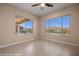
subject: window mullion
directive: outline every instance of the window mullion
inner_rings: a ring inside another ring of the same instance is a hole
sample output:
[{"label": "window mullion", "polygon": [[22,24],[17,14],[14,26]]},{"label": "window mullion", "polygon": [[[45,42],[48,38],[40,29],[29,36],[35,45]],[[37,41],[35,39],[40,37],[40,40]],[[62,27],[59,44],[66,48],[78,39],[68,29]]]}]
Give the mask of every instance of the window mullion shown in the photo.
[{"label": "window mullion", "polygon": [[61,34],[63,34],[63,15],[61,18]]},{"label": "window mullion", "polygon": [[48,33],[49,35],[50,25],[50,21],[48,19]]}]

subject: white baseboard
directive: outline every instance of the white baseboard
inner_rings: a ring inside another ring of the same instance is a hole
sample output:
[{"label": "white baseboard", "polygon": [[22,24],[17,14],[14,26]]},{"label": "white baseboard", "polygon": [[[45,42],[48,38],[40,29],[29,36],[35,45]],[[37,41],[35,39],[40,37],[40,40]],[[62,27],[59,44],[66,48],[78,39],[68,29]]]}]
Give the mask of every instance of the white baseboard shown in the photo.
[{"label": "white baseboard", "polygon": [[[2,48],[15,45],[18,44],[25,43],[23,42],[28,42],[36,39],[32,39],[30,40],[25,40],[27,41],[23,40],[25,41],[20,41],[8,44],[0,46],[0,48]],[[43,37],[44,38],[40,37],[40,39],[50,40],[49,39],[52,41],[53,41],[65,44],[74,46],[79,47],[79,45],[77,44],[70,43],[66,42],[56,41],[58,40],[52,40],[49,38],[50,39]]]},{"label": "white baseboard", "polygon": [[15,42],[7,44],[0,46],[0,48],[2,48],[15,45],[18,44],[25,43],[23,42],[28,42],[33,40],[35,39],[30,39],[32,40],[27,40]]},{"label": "white baseboard", "polygon": [[61,43],[73,46],[79,47],[79,45],[78,44],[68,43],[70,42],[65,42],[54,40],[52,40],[49,38],[50,39],[43,37],[44,38],[40,37],[41,39],[50,40],[52,41]]}]

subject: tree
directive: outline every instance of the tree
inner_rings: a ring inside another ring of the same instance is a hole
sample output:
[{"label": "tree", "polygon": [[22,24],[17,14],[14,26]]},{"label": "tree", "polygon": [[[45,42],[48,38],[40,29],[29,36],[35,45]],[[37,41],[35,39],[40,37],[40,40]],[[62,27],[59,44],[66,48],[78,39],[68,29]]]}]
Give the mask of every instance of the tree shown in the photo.
[{"label": "tree", "polygon": [[67,28],[63,28],[62,32],[65,34],[68,33],[68,29]]}]

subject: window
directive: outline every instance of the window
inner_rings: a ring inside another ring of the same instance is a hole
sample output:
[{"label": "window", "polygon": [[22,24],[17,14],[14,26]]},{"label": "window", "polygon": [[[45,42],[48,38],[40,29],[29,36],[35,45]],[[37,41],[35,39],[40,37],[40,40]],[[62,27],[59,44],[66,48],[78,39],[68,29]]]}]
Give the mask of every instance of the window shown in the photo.
[{"label": "window", "polygon": [[48,35],[49,34],[62,35],[69,36],[70,32],[70,16],[68,15],[66,16],[58,17],[45,20],[44,24],[45,26],[45,31]]},{"label": "window", "polygon": [[22,19],[19,19],[19,22],[18,19],[16,19],[16,33],[21,34],[25,34],[32,33],[32,21],[30,20],[24,19],[26,20]]}]

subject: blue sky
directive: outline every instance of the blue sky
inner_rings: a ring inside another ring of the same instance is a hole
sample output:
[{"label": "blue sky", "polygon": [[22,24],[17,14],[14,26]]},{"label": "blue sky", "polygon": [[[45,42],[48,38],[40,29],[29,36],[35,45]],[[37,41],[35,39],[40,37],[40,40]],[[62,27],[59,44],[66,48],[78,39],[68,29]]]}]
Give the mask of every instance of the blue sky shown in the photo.
[{"label": "blue sky", "polygon": [[32,21],[27,21],[22,23],[19,25],[25,28],[32,28]]},{"label": "blue sky", "polygon": [[65,16],[63,17],[64,21],[63,19],[63,25],[64,27],[68,27],[69,29],[70,25],[70,16]]},{"label": "blue sky", "polygon": [[46,20],[44,25],[45,25],[46,28],[48,28],[50,22],[50,27],[54,27],[53,26],[57,27],[61,27],[61,22],[63,25],[63,27],[69,28],[70,26],[70,16],[63,16],[65,17],[60,17],[48,19]]}]

